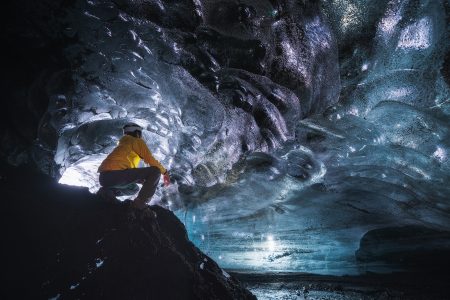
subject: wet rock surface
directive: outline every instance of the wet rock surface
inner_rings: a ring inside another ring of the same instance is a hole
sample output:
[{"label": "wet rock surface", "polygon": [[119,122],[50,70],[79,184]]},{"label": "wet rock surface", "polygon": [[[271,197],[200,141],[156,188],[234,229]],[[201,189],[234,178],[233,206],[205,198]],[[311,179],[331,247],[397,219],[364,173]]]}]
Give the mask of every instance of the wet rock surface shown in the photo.
[{"label": "wet rock surface", "polygon": [[447,286],[448,276],[444,273],[410,272],[406,273],[378,274],[370,273],[365,275],[355,276],[330,276],[301,273],[257,274],[232,273],[248,288],[256,295],[259,300],[274,299],[282,299],[286,300],[297,299],[307,299],[311,300],[316,299],[338,300],[351,299],[365,299],[369,300],[376,299],[448,299],[449,293]]},{"label": "wet rock surface", "polygon": [[0,188],[6,200],[2,202],[3,244],[5,262],[3,268],[8,280],[2,284],[2,299],[40,299],[234,299],[256,299],[252,294],[189,241],[185,227],[172,212],[155,205],[140,211],[130,207],[130,202],[104,203],[85,189],[62,186],[43,176],[17,169],[2,168]]},{"label": "wet rock surface", "polygon": [[372,230],[366,233],[362,238],[360,243],[360,247],[355,253],[357,260],[363,263],[367,263],[381,261],[409,269],[414,269],[429,270],[447,268],[450,266],[450,232],[441,230],[437,230],[421,226],[404,226],[402,227],[389,227]]}]

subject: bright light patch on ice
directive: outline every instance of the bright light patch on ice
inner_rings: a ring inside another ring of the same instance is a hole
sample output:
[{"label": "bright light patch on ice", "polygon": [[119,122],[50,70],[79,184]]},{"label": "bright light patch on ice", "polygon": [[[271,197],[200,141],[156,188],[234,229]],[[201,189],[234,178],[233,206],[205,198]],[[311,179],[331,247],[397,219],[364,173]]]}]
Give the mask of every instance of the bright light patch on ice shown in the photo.
[{"label": "bright light patch on ice", "polygon": [[86,121],[86,123],[102,120],[108,119],[112,119],[111,115],[108,113],[99,113],[101,114],[97,114],[93,116]]},{"label": "bright light patch on ice", "polygon": [[110,28],[109,30],[109,28],[105,26],[106,34],[110,37],[112,37],[112,32]]},{"label": "bright light patch on ice", "polygon": [[287,63],[292,66],[297,67],[298,65],[297,55],[291,45],[287,42],[283,41],[282,43],[283,49],[284,49],[287,56]]},{"label": "bright light patch on ice", "polygon": [[391,34],[394,30],[395,26],[398,24],[402,17],[401,14],[393,14],[387,16],[382,19],[379,25],[379,29],[383,32],[389,34]]},{"label": "bright light patch on ice", "polygon": [[128,21],[128,18],[122,13],[120,13],[119,16],[120,19],[126,22]]},{"label": "bright light patch on ice", "polygon": [[175,53],[180,53],[182,49],[182,47],[180,47],[175,41],[172,45],[172,49],[173,49]]},{"label": "bright light patch on ice", "polygon": [[348,112],[350,114],[355,116],[359,116],[359,111],[356,107],[352,107]]},{"label": "bright light patch on ice", "polygon": [[97,170],[100,164],[106,156],[106,154],[98,154],[96,155],[86,156],[75,163],[70,167],[65,170],[61,177],[59,181],[60,184],[64,184],[74,186],[88,187],[91,192],[95,191],[99,188],[98,183],[98,175]]},{"label": "bright light patch on ice", "polygon": [[[285,245],[272,234],[262,234],[259,239],[254,239],[252,245],[252,250],[239,252],[239,259],[245,262],[245,264],[251,268],[277,270],[284,270],[289,269],[291,261],[290,259],[285,257],[287,246]],[[235,259],[233,255],[224,257],[218,256],[221,261],[223,258],[222,264],[227,265],[235,263]]]},{"label": "bright light patch on ice", "polygon": [[361,71],[366,71],[368,68],[368,63],[364,63],[361,68]]},{"label": "bright light patch on ice", "polygon": [[[308,127],[319,131],[335,137],[342,139],[344,139],[344,136],[337,134],[322,126],[315,124],[310,121],[305,119],[306,120],[301,120],[300,123]],[[356,110],[357,112],[357,109]]]},{"label": "bright light patch on ice", "polygon": [[430,47],[431,31],[431,23],[430,18],[426,17],[413,24],[409,26],[402,30],[400,38],[398,44],[397,48],[408,49],[415,49],[419,50],[424,49]]},{"label": "bright light patch on ice", "polygon": [[143,40],[139,40],[138,46],[142,48],[150,55],[154,54],[153,53],[142,41]]},{"label": "bright light patch on ice", "polygon": [[93,15],[86,11],[85,10],[84,15],[85,15],[92,18],[99,20],[101,19],[97,17],[98,16]]},{"label": "bright light patch on ice", "polygon": [[82,174],[80,174],[80,170],[77,169],[79,168],[73,167],[66,169],[59,181],[59,183],[64,184],[75,186],[84,186],[84,182],[82,176]]},{"label": "bright light patch on ice", "polygon": [[63,132],[67,130],[69,130],[76,127],[76,125],[72,123],[67,123],[69,124],[66,124],[62,127],[60,131]]},{"label": "bright light patch on ice", "polygon": [[274,252],[276,248],[276,243],[272,235],[268,235],[267,237],[266,246],[265,248],[269,250],[270,252]]},{"label": "bright light patch on ice", "polygon": [[131,33],[133,40],[137,40],[138,36],[136,32],[132,30],[129,30],[130,34]]},{"label": "bright light patch on ice", "polygon": [[143,60],[144,58],[136,52],[135,51],[131,51],[132,54],[136,57]]},{"label": "bright light patch on ice", "polygon": [[408,88],[397,88],[399,89],[394,89],[387,92],[387,96],[390,98],[394,98],[394,99],[403,97],[411,94],[412,92],[412,90]]},{"label": "bright light patch on ice", "polygon": [[443,162],[447,159],[447,154],[445,150],[439,146],[438,146],[436,150],[433,154],[433,157],[437,159],[438,161]]},{"label": "bright light patch on ice", "polygon": [[[305,65],[300,62],[299,63],[298,55],[294,49],[289,42],[283,41],[281,44],[285,53],[287,57],[287,58],[286,62],[288,66],[296,69],[302,74],[306,74],[308,73],[304,66]],[[309,81],[308,81],[304,83],[309,83]]]},{"label": "bright light patch on ice", "polygon": [[342,27],[343,31],[358,25],[359,21],[360,18],[358,9],[355,5],[351,3],[347,3],[346,6],[345,11],[342,17]]},{"label": "bright light patch on ice", "polygon": [[430,180],[431,178],[432,177],[423,170],[415,166],[411,166],[410,168],[414,171],[422,176],[423,176],[424,179]]}]

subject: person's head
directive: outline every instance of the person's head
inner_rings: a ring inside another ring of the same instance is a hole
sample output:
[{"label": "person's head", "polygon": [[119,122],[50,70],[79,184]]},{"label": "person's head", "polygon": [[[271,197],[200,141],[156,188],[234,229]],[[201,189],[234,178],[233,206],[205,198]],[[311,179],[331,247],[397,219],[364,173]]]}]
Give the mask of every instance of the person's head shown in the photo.
[{"label": "person's head", "polygon": [[127,124],[123,126],[123,131],[124,135],[130,135],[134,137],[141,138],[142,136],[142,132],[143,128],[140,126],[134,123],[127,123]]}]

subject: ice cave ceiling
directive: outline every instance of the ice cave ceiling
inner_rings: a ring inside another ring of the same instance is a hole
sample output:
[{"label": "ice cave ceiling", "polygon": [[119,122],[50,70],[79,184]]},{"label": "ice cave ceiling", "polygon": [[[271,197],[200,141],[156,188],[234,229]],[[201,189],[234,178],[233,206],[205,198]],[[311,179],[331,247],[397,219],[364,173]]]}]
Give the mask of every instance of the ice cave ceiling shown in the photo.
[{"label": "ice cave ceiling", "polygon": [[[62,183],[88,187],[93,193],[98,187],[96,168],[103,158],[112,150],[121,134],[121,126],[129,120],[145,127],[144,138],[156,157],[170,169],[174,182],[170,189],[160,189],[153,201],[174,209],[188,228],[190,236],[199,247],[226,268],[260,271],[305,271],[322,273],[347,274],[369,269],[381,270],[384,266],[354,255],[365,232],[375,229],[414,226],[438,231],[450,230],[449,93],[448,0],[335,0],[309,1],[277,0],[157,0],[77,1],[45,1],[14,9],[24,16],[6,31],[12,54],[21,57],[21,72],[12,66],[10,79],[2,84],[15,91],[8,95],[20,109],[10,109],[4,117],[20,134],[3,131],[2,156],[14,165],[30,160]],[[421,247],[433,246],[425,236]],[[396,247],[409,247],[408,241]]]}]

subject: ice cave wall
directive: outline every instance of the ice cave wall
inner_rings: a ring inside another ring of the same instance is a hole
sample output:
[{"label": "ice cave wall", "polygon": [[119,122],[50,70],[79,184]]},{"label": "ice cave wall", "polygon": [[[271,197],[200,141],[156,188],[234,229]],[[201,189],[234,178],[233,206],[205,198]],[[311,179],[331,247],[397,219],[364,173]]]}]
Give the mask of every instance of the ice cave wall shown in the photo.
[{"label": "ice cave wall", "polygon": [[[26,104],[5,117],[10,123],[38,127],[36,139],[27,130],[18,135],[3,135],[2,154],[15,164],[26,156],[12,146],[12,140],[22,138],[33,142],[32,158],[43,171],[52,172],[64,183],[86,186],[95,191],[97,187],[96,167],[116,143],[124,122],[135,121],[145,127],[144,137],[157,158],[170,168],[175,182],[171,190],[160,190],[154,199],[177,210],[195,243],[225,267],[249,270],[307,271],[325,273],[353,273],[370,268],[370,264],[356,260],[355,254],[362,236],[370,230],[406,226],[420,226],[437,230],[450,230],[449,207],[449,88],[448,1],[403,0],[367,1],[245,1],[85,1],[42,3],[29,7],[32,22],[22,39],[35,47],[23,53],[34,58],[29,65],[30,74],[39,74],[28,89]],[[49,67],[39,73],[39,59]],[[11,99],[22,99],[24,95],[14,92]],[[16,76],[26,83],[25,71]],[[38,19],[34,11],[50,17]],[[424,247],[433,246],[424,239]],[[449,247],[444,240],[439,247]]]},{"label": "ice cave wall", "polygon": [[65,56],[71,65],[72,88],[60,94],[52,95],[45,120],[40,127],[39,143],[46,144],[49,130],[59,135],[55,159],[62,175],[61,182],[97,188],[95,168],[117,141],[122,123],[133,120],[147,128],[144,136],[157,157],[168,166],[179,184],[209,186],[223,182],[225,172],[247,152],[275,150],[282,142],[293,138],[295,124],[301,118],[320,111],[337,101],[340,88],[336,44],[317,4],[295,4],[288,1],[277,3],[261,2],[257,4],[220,1],[165,3],[158,8],[154,2],[135,2],[111,3],[107,1],[89,2],[79,1],[66,11],[64,34],[77,40],[64,49]]}]

